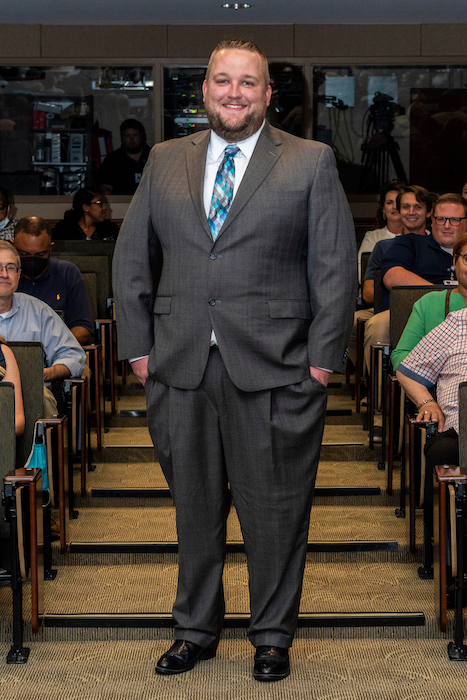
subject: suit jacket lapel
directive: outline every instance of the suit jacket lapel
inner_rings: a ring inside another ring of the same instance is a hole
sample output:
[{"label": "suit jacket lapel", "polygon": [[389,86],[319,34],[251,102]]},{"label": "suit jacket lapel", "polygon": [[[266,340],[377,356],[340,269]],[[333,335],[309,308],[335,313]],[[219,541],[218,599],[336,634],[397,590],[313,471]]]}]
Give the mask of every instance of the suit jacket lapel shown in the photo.
[{"label": "suit jacket lapel", "polygon": [[[240,213],[282,155],[281,134],[279,130],[273,129],[266,121],[239,188],[217,240],[224,232]],[[207,235],[212,238],[204,207],[204,180],[206,157],[211,132],[209,130],[193,136],[186,155],[188,182],[193,203],[201,223]]]},{"label": "suit jacket lapel", "polygon": [[204,207],[204,181],[206,156],[210,138],[210,130],[194,135],[186,153],[187,173],[190,192],[191,197],[198,216],[204,229],[211,240],[212,238]]},{"label": "suit jacket lapel", "polygon": [[282,154],[281,137],[279,130],[272,129],[270,125],[266,122],[253,153],[226,219],[219,233],[218,239],[241,212],[252,196],[268,175]]}]

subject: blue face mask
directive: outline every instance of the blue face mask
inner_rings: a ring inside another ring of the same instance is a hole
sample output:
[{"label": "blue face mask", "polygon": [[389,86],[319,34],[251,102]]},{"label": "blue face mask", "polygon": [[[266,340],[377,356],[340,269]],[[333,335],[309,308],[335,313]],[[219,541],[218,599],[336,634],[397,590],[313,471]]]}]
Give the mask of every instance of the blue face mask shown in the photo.
[{"label": "blue face mask", "polygon": [[8,216],[1,221],[0,222],[0,229],[2,229],[6,227],[9,222],[9,220]]}]

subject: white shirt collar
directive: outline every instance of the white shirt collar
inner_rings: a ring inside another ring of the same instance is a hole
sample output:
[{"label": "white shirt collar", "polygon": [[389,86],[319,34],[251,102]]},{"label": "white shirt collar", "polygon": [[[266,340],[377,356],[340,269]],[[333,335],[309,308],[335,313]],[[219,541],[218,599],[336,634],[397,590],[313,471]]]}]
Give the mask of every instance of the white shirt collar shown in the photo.
[{"label": "white shirt collar", "polygon": [[240,148],[241,154],[249,160],[251,157],[265,123],[264,121],[260,128],[253,135],[242,141],[235,142],[235,144],[231,144],[211,130],[210,142],[209,147],[210,153],[213,160],[220,160],[224,150],[227,145],[236,145]]}]

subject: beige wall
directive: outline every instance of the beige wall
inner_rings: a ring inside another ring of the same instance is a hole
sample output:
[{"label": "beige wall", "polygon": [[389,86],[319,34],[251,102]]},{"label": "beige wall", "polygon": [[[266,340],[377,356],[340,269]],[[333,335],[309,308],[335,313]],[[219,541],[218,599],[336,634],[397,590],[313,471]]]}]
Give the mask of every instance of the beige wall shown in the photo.
[{"label": "beige wall", "polygon": [[144,59],[178,57],[206,58],[219,40],[235,36],[245,36],[257,42],[269,57],[309,57],[315,59],[365,61],[380,62],[386,60],[410,62],[420,58],[429,63],[465,61],[467,55],[466,24],[407,25],[317,24],[311,25],[112,25],[105,26],[87,25],[0,25],[0,58],[14,61],[30,59],[56,61],[75,59]]}]

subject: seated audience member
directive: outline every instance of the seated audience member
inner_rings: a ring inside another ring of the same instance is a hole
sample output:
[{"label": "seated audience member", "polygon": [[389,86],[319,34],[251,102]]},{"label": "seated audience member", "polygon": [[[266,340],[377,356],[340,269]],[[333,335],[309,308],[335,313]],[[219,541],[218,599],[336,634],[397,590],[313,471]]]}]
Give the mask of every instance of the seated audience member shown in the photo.
[{"label": "seated audience member", "polygon": [[[397,240],[383,262],[382,268],[383,282],[388,289],[398,285],[416,285],[437,284],[454,279],[452,264],[452,250],[456,241],[467,229],[466,219],[467,203],[459,194],[449,193],[443,195],[437,199],[433,207],[432,224],[432,235],[424,236],[418,236],[412,233]],[[453,217],[461,220],[454,226],[451,221]]]},{"label": "seated audience member", "polygon": [[[447,318],[427,334],[398,366],[396,376],[409,397],[416,406],[417,414],[416,421],[433,421],[437,423],[438,433],[427,442],[425,451],[429,473],[436,464],[458,464],[458,441],[459,419],[458,392],[459,383],[467,381],[467,307],[450,313]],[[436,386],[436,401],[428,390]]]},{"label": "seated audience member", "polygon": [[4,337],[0,336],[0,382],[10,382],[14,385],[15,403],[15,431],[16,435],[20,435],[24,432],[25,420],[23,405],[20,376],[16,360],[13,352],[5,343]]},{"label": "seated audience member", "polygon": [[358,252],[358,269],[359,283],[361,283],[361,261],[362,253],[367,252],[372,252],[376,244],[382,240],[392,240],[403,232],[403,226],[396,202],[397,196],[405,186],[400,180],[394,180],[387,183],[380,189],[379,200],[376,217],[378,228],[367,232],[364,236]]},{"label": "seated audience member", "polygon": [[[408,233],[395,239],[387,251],[381,265],[381,272],[384,285],[388,292],[394,286],[415,286],[437,284],[449,284],[455,281],[454,267],[452,261],[452,250],[455,243],[467,230],[467,201],[457,194],[445,194],[438,198],[433,208],[432,225],[432,234],[426,235],[425,227],[426,217],[432,214],[429,210],[430,195],[424,188],[414,187],[406,189],[420,191],[400,195],[400,203],[401,217]],[[377,319],[377,314],[365,324],[365,351],[369,356],[371,344],[389,343],[389,310],[381,312],[384,316]],[[451,222],[454,217],[456,226]]]},{"label": "seated audience member", "polygon": [[4,189],[0,189],[0,240],[13,240],[15,226],[17,221],[9,218],[10,210],[10,197],[8,192]]},{"label": "seated audience member", "polygon": [[104,194],[133,194],[140,182],[143,170],[149,156],[150,148],[146,142],[146,133],[143,124],[134,119],[127,119],[120,125],[121,147],[108,154],[101,165],[98,175],[98,190]]},{"label": "seated audience member", "polygon": [[[349,341],[348,354],[351,361],[355,364],[357,352],[357,325],[358,319],[365,319],[368,321],[376,315],[378,321],[385,322],[383,312],[389,308],[389,296],[383,292],[381,298],[378,308],[374,308],[375,298],[375,276],[376,270],[380,269],[383,260],[389,247],[392,243],[394,238],[381,240],[376,243],[368,261],[362,288],[362,298],[364,302],[368,307],[355,312],[353,325]],[[367,345],[364,358],[364,369],[369,371],[370,355],[370,345]],[[372,332],[372,337],[378,337],[384,335],[384,324],[382,332],[375,326]]]},{"label": "seated audience member", "polygon": [[78,191],[74,196],[72,208],[65,213],[64,219],[56,224],[53,233],[53,240],[115,240],[118,235],[118,225],[105,218],[107,210],[107,203],[102,196],[86,188]]},{"label": "seated audience member", "polygon": [[[44,348],[44,383],[81,376],[85,365],[86,354],[74,336],[61,319],[49,305],[34,297],[17,291],[21,273],[20,258],[15,248],[10,242],[0,240],[0,333],[8,341],[34,341],[41,342]],[[51,393],[48,392],[49,402],[45,409],[45,418],[57,413],[56,404]]]},{"label": "seated audience member", "polygon": [[467,296],[467,234],[463,234],[454,245],[453,254],[453,262],[458,283],[458,287],[448,288],[444,291],[429,292],[415,302],[412,312],[399,341],[391,356],[392,365],[395,371],[422,338],[443,321],[449,312],[456,311],[466,308]]},{"label": "seated audience member", "polygon": [[51,230],[48,222],[38,217],[23,217],[18,223],[15,231],[14,244],[21,258],[21,277],[17,291],[24,292],[40,299],[51,306],[54,310],[62,312],[66,324],[81,345],[92,343],[94,326],[89,302],[83,278],[77,266],[70,262],[51,258],[52,245]]},{"label": "seated audience member", "polygon": [[[369,308],[357,312],[355,317],[349,345],[349,357],[353,362],[356,355],[356,327],[358,318],[366,318],[364,351],[366,367],[369,371],[371,344],[383,344],[388,342],[389,334],[389,293],[383,285],[382,303],[376,311],[373,306],[375,290],[374,285],[375,269],[380,269],[388,251],[394,241],[400,240],[401,235],[388,240],[379,241],[376,245],[369,260],[362,289],[362,298]],[[400,215],[400,219],[403,229],[403,234],[413,233],[417,235],[425,236],[427,219],[431,215],[432,203],[431,196],[425,188],[414,186],[405,186],[398,193],[396,199],[396,207]]]}]

